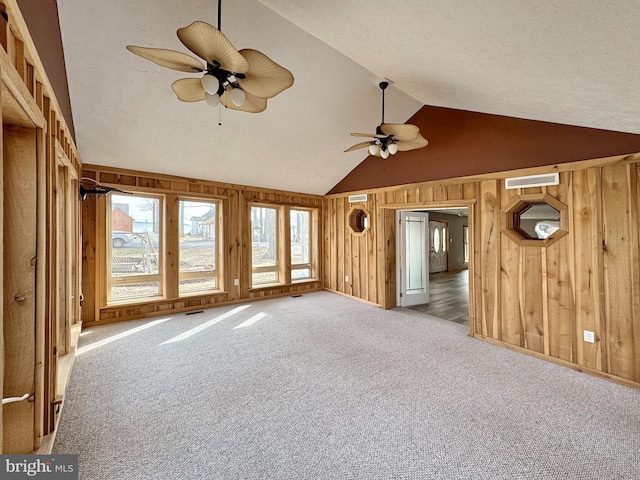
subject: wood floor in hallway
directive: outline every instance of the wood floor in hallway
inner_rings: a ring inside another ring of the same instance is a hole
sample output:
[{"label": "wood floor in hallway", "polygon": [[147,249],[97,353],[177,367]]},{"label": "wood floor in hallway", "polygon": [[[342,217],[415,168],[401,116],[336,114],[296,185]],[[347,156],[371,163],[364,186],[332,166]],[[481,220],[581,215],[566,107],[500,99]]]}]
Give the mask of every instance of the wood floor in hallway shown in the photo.
[{"label": "wood floor in hallway", "polygon": [[453,321],[465,325],[469,325],[469,313],[468,270],[456,272],[442,272],[430,274],[429,281],[429,295],[430,303],[428,304],[414,306],[409,308],[421,312],[443,319]]}]

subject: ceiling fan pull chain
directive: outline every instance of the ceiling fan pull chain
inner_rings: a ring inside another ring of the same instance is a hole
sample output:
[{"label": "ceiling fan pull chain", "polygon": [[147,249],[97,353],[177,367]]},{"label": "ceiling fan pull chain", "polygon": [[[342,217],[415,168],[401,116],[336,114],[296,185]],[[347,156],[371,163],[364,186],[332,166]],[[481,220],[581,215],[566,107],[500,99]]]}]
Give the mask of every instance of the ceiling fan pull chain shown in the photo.
[{"label": "ceiling fan pull chain", "polygon": [[385,90],[383,87],[382,92],[382,115],[381,124],[384,124],[384,116],[385,98]]}]

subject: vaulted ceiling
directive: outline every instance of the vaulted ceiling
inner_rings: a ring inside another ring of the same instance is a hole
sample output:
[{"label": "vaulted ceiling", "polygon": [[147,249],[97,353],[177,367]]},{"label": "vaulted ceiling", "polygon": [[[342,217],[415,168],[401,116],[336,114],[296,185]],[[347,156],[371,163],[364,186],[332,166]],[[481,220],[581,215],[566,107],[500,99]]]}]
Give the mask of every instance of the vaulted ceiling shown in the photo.
[{"label": "vaulted ceiling", "polygon": [[640,45],[640,9],[636,2],[587,0],[484,0],[480,2],[443,0],[364,0],[342,1],[248,0],[222,1],[222,31],[237,49],[254,47],[294,73],[295,85],[269,101],[266,111],[256,114],[209,108],[204,102],[184,103],[177,100],[170,86],[173,81],[190,75],[164,68],[128,53],[126,45],[167,48],[189,53],[176,37],[176,30],[198,20],[217,25],[217,0],[68,0],[57,1],[77,143],[83,162],[233,183],[324,195],[366,157],[366,149],[344,154],[342,150],[356,142],[349,132],[372,132],[380,122],[380,91],[377,83],[386,77],[394,83],[387,91],[385,121],[403,123],[424,105],[429,105],[640,134],[640,62],[636,62]]}]

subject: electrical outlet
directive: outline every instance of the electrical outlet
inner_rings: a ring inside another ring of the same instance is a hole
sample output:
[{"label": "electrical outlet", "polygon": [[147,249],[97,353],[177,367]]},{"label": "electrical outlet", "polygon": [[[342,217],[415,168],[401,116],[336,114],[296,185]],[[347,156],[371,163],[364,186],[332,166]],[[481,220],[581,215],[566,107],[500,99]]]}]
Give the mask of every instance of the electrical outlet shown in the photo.
[{"label": "electrical outlet", "polygon": [[595,339],[594,332],[586,330],[584,330],[584,341],[590,343],[594,343],[595,341]]},{"label": "electrical outlet", "polygon": [[345,282],[349,282],[349,276],[347,276],[349,275],[345,276]]},{"label": "electrical outlet", "polygon": [[234,286],[239,286],[239,279],[234,279]]}]

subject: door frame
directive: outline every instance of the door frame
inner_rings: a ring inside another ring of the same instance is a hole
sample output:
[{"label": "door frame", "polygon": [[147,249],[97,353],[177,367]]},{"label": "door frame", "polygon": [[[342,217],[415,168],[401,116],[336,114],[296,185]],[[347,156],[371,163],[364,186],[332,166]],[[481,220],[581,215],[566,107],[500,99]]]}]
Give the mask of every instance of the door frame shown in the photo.
[{"label": "door frame", "polygon": [[469,276],[469,333],[471,337],[475,335],[476,312],[478,311],[476,304],[476,288],[481,285],[476,273],[481,271],[481,266],[476,264],[475,246],[476,242],[475,235],[479,221],[477,216],[476,200],[458,200],[452,201],[380,205],[383,214],[385,235],[384,248],[384,270],[382,290],[384,294],[383,308],[390,309],[397,306],[397,262],[398,248],[396,244],[397,240],[397,226],[396,219],[398,210],[428,211],[429,210],[451,208],[467,208],[468,213],[467,224],[469,231],[469,243],[470,253],[468,266]]}]

